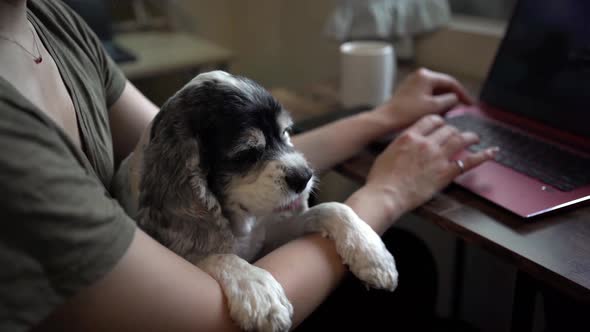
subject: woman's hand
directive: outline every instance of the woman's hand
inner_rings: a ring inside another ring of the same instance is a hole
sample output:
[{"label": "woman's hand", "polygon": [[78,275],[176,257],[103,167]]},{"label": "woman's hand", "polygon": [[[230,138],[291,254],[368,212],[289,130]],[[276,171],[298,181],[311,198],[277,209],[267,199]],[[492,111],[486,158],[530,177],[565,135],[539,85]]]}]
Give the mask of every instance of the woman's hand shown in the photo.
[{"label": "woman's hand", "polygon": [[393,130],[403,128],[413,123],[424,115],[435,113],[441,113],[450,109],[459,103],[468,104],[474,103],[461,84],[451,76],[422,68],[408,76],[400,85],[393,96],[389,101],[373,110],[373,114],[383,120]]},{"label": "woman's hand", "polygon": [[[480,139],[472,132],[460,132],[455,128],[445,124],[443,118],[438,115],[429,115],[422,118],[402,133],[377,157],[368,175],[366,185],[359,190],[359,195],[366,195],[373,198],[382,196],[389,201],[379,200],[379,206],[373,206],[372,209],[391,209],[384,211],[382,221],[386,228],[397,217],[429,200],[436,193],[449,184],[453,179],[464,171],[469,170],[494,157],[499,149],[493,148],[475,153],[471,153],[461,160],[462,168],[454,158],[458,153],[471,144],[477,143]],[[372,225],[376,229],[382,230],[383,225]]]}]

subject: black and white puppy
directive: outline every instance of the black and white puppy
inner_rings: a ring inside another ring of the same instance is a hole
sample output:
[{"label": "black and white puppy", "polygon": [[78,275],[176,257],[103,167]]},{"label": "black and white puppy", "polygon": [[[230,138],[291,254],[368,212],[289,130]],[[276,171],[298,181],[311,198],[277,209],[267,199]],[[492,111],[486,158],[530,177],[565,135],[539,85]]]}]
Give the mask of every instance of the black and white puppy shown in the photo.
[{"label": "black and white puppy", "polygon": [[339,203],[324,203],[308,209],[307,200],[315,180],[312,170],[301,153],[295,150],[290,140],[291,117],[267,91],[251,80],[219,71],[214,71],[198,75],[165,103],[133,154],[124,161],[116,177],[114,188],[116,195],[128,213],[136,219],[140,227],[158,241],[208,273],[219,282],[227,298],[231,316],[242,329],[262,331],[281,331],[290,329],[293,309],[280,284],[267,272],[248,263],[277,246],[304,233],[319,232],[335,241],[338,253],[356,276],[372,287],[394,290],[397,285],[397,272],[394,260],[376,233],[347,206]]}]

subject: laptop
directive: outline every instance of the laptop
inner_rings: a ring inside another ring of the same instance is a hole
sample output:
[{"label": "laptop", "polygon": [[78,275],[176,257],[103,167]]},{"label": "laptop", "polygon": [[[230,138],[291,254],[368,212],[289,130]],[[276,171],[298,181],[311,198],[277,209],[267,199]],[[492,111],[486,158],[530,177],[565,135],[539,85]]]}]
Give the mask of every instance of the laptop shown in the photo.
[{"label": "laptop", "polygon": [[83,18],[100,40],[105,50],[115,62],[120,63],[132,61],[136,60],[136,56],[116,43],[114,40],[114,34],[112,28],[112,22],[108,5],[107,0],[65,0],[64,2]]},{"label": "laptop", "polygon": [[465,173],[456,179],[456,183],[520,216],[527,218],[533,217],[590,199],[590,0],[520,0],[515,8],[507,30],[484,84],[477,106],[469,107],[461,106],[447,113],[447,121],[460,129],[475,131],[482,141],[468,150],[477,151],[493,146],[500,146],[501,150],[495,161],[489,161]]}]

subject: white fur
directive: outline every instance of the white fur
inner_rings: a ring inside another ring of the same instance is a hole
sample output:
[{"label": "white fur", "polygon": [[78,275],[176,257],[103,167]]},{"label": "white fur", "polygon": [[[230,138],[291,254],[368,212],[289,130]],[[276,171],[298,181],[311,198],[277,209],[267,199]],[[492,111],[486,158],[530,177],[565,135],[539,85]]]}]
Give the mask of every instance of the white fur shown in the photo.
[{"label": "white fur", "polygon": [[236,255],[212,255],[196,264],[219,282],[228,301],[231,318],[244,330],[265,332],[286,331],[290,328],[293,311],[293,307],[286,296],[282,287],[269,272],[250,264]]},{"label": "white fur", "polygon": [[220,70],[216,70],[200,74],[191,80],[187,85],[200,84],[206,81],[217,80],[223,85],[233,88],[241,92],[241,95],[245,97],[250,100],[254,100],[254,90],[252,86],[248,83],[244,81],[237,79],[233,76],[225,72]]},{"label": "white fur", "polygon": [[232,189],[228,196],[228,205],[235,206],[239,209],[240,205],[247,210],[246,215],[262,218],[272,214],[274,210],[278,207],[286,205],[299,197],[303,194],[309,194],[305,191],[301,194],[297,194],[290,191],[287,184],[284,179],[288,169],[296,167],[306,167],[307,164],[303,156],[298,152],[284,154],[276,160],[267,163],[263,169],[258,172],[252,173],[242,177],[234,177],[229,185]]},{"label": "white fur", "polygon": [[[300,153],[288,153],[271,162],[261,172],[237,179],[230,186],[229,201],[234,205],[242,205],[246,210],[238,208],[242,215],[233,220],[237,238],[236,254],[249,261],[305,233],[318,232],[331,239],[336,243],[336,248],[343,261],[357,277],[371,287],[393,291],[397,287],[398,275],[393,256],[386,248],[381,239],[350,207],[340,203],[324,203],[307,209],[307,200],[314,181],[310,180],[305,190],[298,196],[289,191],[284,179],[286,169],[306,165],[306,161]],[[240,264],[241,268],[221,266],[216,267],[226,272],[229,279],[220,281],[228,298],[232,317],[244,329],[281,331],[286,330],[291,326],[290,316],[285,318],[284,302],[288,302],[282,291],[277,293],[280,284],[272,281],[266,290],[248,287],[245,295],[231,287],[248,281],[256,285],[263,277],[255,271]],[[294,211],[276,212],[276,208],[290,202],[297,197],[304,200],[301,209]],[[276,301],[252,311],[252,302],[258,303],[266,301]],[[275,309],[269,312],[268,305],[274,305]],[[267,321],[260,321],[258,317],[267,317]],[[230,280],[235,277],[240,281]]]},{"label": "white fur", "polygon": [[301,216],[306,232],[318,232],[336,242],[336,248],[343,261],[358,278],[366,283],[371,287],[393,291],[397,287],[398,275],[394,259],[383,243],[381,239],[349,206],[335,202],[330,202],[317,205],[308,210]]},{"label": "white fur", "polygon": [[[255,248],[255,252],[262,246],[260,241],[264,242],[263,254],[305,233],[318,232],[334,241],[338,253],[354,275],[371,287],[393,291],[397,287],[398,275],[394,259],[379,237],[365,222],[361,220],[351,208],[341,203],[332,202],[317,205],[289,218],[282,215],[270,216],[249,234],[240,238],[239,242],[248,241],[241,250]],[[257,268],[250,265],[246,265],[217,261],[212,262],[207,259],[210,268],[220,269],[219,273],[224,273],[226,279],[218,280],[222,286],[230,304],[231,317],[243,328],[258,331],[286,331],[291,325],[291,316],[286,317],[285,303],[289,303],[280,285],[268,274],[259,274]],[[267,301],[275,301],[252,311],[252,303],[260,303]],[[272,279],[266,287],[258,288],[258,284],[266,277]],[[253,253],[249,251],[244,257],[245,252],[237,253],[246,259],[251,259]],[[239,285],[254,284],[243,288],[233,288]],[[258,320],[266,316],[268,320]],[[269,310],[271,304],[275,309]]]}]

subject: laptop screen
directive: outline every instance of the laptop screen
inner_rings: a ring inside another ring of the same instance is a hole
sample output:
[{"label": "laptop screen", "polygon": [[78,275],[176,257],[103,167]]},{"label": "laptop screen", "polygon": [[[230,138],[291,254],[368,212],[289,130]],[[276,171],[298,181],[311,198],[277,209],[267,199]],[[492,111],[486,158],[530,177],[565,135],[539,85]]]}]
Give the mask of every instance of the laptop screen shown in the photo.
[{"label": "laptop screen", "polygon": [[485,103],[496,108],[528,117],[560,129],[590,138],[590,0],[521,0],[516,7],[505,36],[501,44],[481,94],[480,99]]}]

